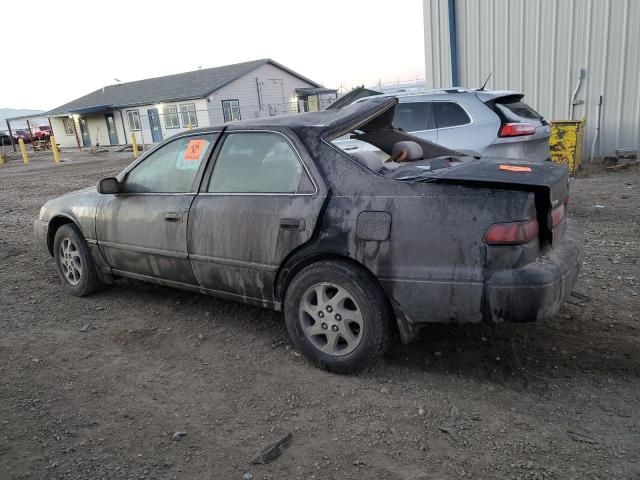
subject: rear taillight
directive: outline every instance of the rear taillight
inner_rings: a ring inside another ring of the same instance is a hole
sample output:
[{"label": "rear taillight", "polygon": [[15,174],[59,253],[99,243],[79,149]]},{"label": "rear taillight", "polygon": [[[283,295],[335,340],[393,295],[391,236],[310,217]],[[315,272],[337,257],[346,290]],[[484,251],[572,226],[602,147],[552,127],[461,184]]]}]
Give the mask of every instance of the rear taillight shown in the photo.
[{"label": "rear taillight", "polygon": [[537,219],[534,218],[527,221],[493,224],[486,232],[484,238],[484,242],[489,245],[518,245],[527,243],[533,240],[538,236],[539,228]]},{"label": "rear taillight", "polygon": [[498,134],[499,137],[509,137],[530,135],[534,134],[536,130],[536,126],[532,124],[524,123],[504,123],[501,127]]},{"label": "rear taillight", "polygon": [[566,204],[562,204],[552,209],[550,221],[552,230],[554,228],[564,220],[566,213]]}]

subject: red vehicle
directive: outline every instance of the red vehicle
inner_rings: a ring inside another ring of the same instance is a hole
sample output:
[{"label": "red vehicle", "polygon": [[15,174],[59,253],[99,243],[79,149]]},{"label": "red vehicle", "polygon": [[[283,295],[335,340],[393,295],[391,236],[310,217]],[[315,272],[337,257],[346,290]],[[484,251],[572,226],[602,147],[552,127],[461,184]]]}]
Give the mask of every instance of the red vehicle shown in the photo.
[{"label": "red vehicle", "polygon": [[32,129],[32,134],[34,139],[37,140],[48,140],[52,134],[51,127],[48,125],[41,125],[43,126],[39,126],[34,129]]},{"label": "red vehicle", "polygon": [[16,129],[12,132],[14,140],[16,143],[21,138],[23,139],[24,143],[29,143],[31,142],[31,138],[29,134],[29,131],[25,129]]}]

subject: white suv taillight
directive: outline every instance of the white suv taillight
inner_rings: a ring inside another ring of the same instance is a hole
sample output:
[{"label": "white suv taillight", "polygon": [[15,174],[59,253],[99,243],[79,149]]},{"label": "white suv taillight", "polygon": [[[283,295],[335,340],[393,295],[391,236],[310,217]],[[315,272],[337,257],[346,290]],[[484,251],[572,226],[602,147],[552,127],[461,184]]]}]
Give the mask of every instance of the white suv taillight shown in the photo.
[{"label": "white suv taillight", "polygon": [[523,136],[530,135],[534,134],[536,130],[536,126],[532,124],[524,123],[503,123],[498,134],[499,137],[506,137]]}]

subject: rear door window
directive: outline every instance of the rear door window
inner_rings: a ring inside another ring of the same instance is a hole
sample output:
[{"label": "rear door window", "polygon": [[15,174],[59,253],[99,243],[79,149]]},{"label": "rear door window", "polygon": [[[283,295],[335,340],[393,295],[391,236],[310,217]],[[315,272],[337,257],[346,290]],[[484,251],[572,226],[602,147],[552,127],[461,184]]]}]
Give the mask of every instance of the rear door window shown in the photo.
[{"label": "rear door window", "polygon": [[278,193],[282,194],[311,193],[315,190],[297,154],[286,138],[279,134],[262,132],[230,133],[225,139],[215,164],[207,192],[216,193]]},{"label": "rear door window", "polygon": [[446,102],[433,102],[433,109],[437,128],[445,128],[465,125],[471,123],[471,119],[463,108],[459,104],[452,102]]},{"label": "rear door window", "polygon": [[413,102],[409,103],[399,103],[396,107],[393,123],[394,127],[399,128],[406,132],[411,132],[422,131],[436,128],[431,115],[429,102]]}]

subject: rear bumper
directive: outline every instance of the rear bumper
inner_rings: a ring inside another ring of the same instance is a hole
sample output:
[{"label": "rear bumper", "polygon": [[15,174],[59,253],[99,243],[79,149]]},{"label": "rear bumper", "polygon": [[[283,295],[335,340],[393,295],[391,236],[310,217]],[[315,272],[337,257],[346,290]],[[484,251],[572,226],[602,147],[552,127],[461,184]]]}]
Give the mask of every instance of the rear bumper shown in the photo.
[{"label": "rear bumper", "polygon": [[42,251],[48,253],[50,256],[51,254],[48,243],[48,222],[37,219],[34,223],[34,233],[35,241],[37,245]]},{"label": "rear bumper", "polygon": [[566,231],[561,241],[546,254],[540,257],[536,261],[521,268],[504,270],[495,273],[486,281],[484,319],[495,322],[521,322],[538,320],[556,313],[572,291],[583,261],[583,232],[574,221],[567,219]]},{"label": "rear bumper", "polygon": [[549,135],[541,137],[528,136],[505,138],[499,138],[493,143],[486,147],[482,154],[483,156],[528,161],[545,161],[551,157],[551,153],[549,147]]}]

